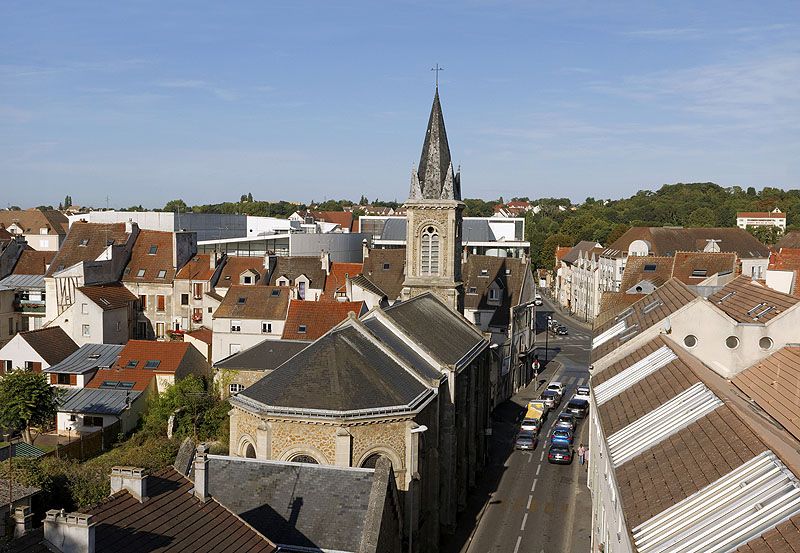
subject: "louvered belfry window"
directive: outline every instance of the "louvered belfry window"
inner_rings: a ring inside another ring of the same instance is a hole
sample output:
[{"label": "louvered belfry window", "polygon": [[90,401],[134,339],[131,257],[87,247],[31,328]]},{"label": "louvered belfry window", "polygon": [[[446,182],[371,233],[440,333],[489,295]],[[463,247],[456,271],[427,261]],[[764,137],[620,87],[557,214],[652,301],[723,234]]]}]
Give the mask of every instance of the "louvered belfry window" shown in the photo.
[{"label": "louvered belfry window", "polygon": [[439,235],[434,227],[430,226],[423,231],[421,249],[421,275],[439,275]]}]

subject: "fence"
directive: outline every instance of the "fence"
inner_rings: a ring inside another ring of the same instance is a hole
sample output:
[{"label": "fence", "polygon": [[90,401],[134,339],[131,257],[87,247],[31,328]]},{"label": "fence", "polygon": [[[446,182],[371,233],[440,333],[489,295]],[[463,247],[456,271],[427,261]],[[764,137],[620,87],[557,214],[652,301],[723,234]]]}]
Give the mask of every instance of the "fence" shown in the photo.
[{"label": "fence", "polygon": [[58,446],[52,451],[47,453],[47,455],[62,458],[68,458],[83,461],[95,456],[104,451],[108,450],[117,440],[117,438],[121,431],[121,423],[117,421],[111,425],[89,434],[85,434],[67,444]]}]

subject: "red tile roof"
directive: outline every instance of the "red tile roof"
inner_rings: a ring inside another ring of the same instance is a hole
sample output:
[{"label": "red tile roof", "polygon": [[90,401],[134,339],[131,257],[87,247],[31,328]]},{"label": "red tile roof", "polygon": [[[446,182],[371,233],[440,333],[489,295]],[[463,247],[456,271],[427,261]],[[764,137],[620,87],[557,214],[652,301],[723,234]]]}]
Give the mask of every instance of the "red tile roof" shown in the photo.
[{"label": "red tile roof", "polygon": [[765,323],[797,304],[800,298],[779,292],[759,283],[752,281],[750,277],[743,275],[738,277],[708,298],[714,305],[736,321],[742,323]]},{"label": "red tile roof", "polygon": [[787,214],[779,212],[777,213],[770,212],[737,212],[737,218],[764,218],[785,219]]},{"label": "red tile roof", "polygon": [[335,292],[344,290],[347,276],[351,278],[362,273],[363,269],[363,263],[332,262],[330,272],[325,281],[324,296],[328,298],[335,298]]},{"label": "red tile roof", "polygon": [[198,254],[182,267],[178,272],[175,278],[184,280],[207,281],[211,279],[214,273],[215,269],[210,267],[210,260],[211,254]]},{"label": "red tile roof", "polygon": [[156,375],[155,371],[149,370],[111,368],[100,368],[86,385],[86,388],[99,389],[104,382],[133,382],[134,386],[130,389],[134,391],[144,391],[149,387]]},{"label": "red tile roof", "polygon": [[[307,340],[316,340],[338,324],[347,318],[349,312],[354,312],[358,317],[364,308],[364,302],[341,302],[325,301],[321,302],[293,300],[290,304],[283,332],[282,339]],[[301,326],[305,326],[305,332],[300,331]]]},{"label": "red tile roof", "polygon": [[93,302],[104,310],[110,310],[125,307],[131,302],[135,302],[138,298],[120,283],[114,284],[78,287],[78,289]]},{"label": "red tile roof", "polygon": [[50,264],[56,253],[55,251],[39,251],[31,249],[23,250],[11,274],[22,275],[45,275],[47,267]]},{"label": "red tile roof", "polygon": [[72,266],[80,262],[94,261],[107,249],[110,244],[126,244],[130,237],[126,230],[126,223],[98,223],[76,222],[71,227],[60,249],[54,258],[47,274],[51,277],[53,273]]},{"label": "red tile roof", "polygon": [[138,361],[135,369],[144,369],[146,362],[151,360],[160,362],[157,367],[147,371],[158,373],[174,373],[186,355],[188,350],[192,346],[186,342],[167,342],[143,340],[130,340],[121,351],[115,367],[125,367],[133,360]]},{"label": "red tile roof", "polygon": [[352,231],[354,219],[352,212],[322,211],[311,211],[311,216],[317,221],[319,221],[338,224],[342,230]]},{"label": "red tile roof", "polygon": [[212,338],[213,334],[211,330],[205,327],[200,328],[195,330],[187,333],[187,335],[193,338],[204,342],[208,344],[212,344]]},{"label": "red tile roof", "polygon": [[558,246],[556,249],[555,254],[557,260],[560,261],[564,258],[563,257],[573,248],[570,246]]},{"label": "red tile roof", "polygon": [[736,254],[732,252],[676,252],[672,268],[672,276],[687,284],[697,284],[707,278],[719,273],[727,272],[734,273],[737,268],[737,261]]},{"label": "red tile roof", "polygon": [[226,288],[235,285],[241,284],[240,277],[246,271],[251,270],[257,273],[256,282],[261,282],[265,274],[266,270],[264,266],[264,258],[251,256],[228,256],[226,260],[218,281],[216,286]]},{"label": "red tile roof", "polygon": [[[141,230],[134,245],[129,263],[124,271],[122,281],[131,283],[139,282],[172,284],[177,269],[173,266],[173,233],[149,230]],[[164,276],[159,278],[160,271],[164,271]]]},{"label": "red tile roof", "polygon": [[285,320],[289,303],[290,287],[256,285],[232,285],[215,312],[213,318],[255,319],[272,320]]}]

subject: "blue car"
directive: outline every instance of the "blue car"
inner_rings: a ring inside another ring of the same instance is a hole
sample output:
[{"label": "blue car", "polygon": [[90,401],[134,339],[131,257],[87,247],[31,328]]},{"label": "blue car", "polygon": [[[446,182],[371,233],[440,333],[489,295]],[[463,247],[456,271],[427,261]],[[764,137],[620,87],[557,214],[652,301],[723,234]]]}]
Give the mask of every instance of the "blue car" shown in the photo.
[{"label": "blue car", "polygon": [[555,428],[552,432],[550,436],[550,444],[553,446],[562,446],[568,448],[572,446],[574,440],[573,433],[568,430],[560,428]]}]

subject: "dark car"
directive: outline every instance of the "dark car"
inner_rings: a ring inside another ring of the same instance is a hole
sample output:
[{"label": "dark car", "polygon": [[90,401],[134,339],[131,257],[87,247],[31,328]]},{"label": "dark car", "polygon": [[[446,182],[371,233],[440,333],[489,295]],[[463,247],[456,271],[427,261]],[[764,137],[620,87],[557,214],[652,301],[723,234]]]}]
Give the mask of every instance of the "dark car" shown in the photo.
[{"label": "dark car", "polygon": [[555,422],[554,427],[557,428],[564,428],[573,432],[574,432],[577,423],[575,415],[567,410],[565,410],[559,414]]},{"label": "dark car", "polygon": [[545,390],[541,395],[541,399],[544,400],[548,408],[553,409],[559,406],[561,402],[561,396],[558,392],[551,390]]},{"label": "dark car", "polygon": [[515,441],[515,448],[522,450],[531,450],[535,449],[537,442],[537,436],[535,432],[530,431],[526,430],[521,430],[518,434]]},{"label": "dark car", "polygon": [[566,326],[561,325],[556,328],[556,334],[559,335],[568,335],[568,330]]},{"label": "dark car", "polygon": [[589,407],[589,402],[584,399],[571,399],[567,404],[564,411],[574,415],[575,418],[583,418],[588,415]]},{"label": "dark car", "polygon": [[558,464],[571,464],[573,456],[572,448],[558,445],[553,445],[549,448],[548,455],[548,462]]},{"label": "dark car", "polygon": [[566,429],[560,428],[555,428],[550,435],[550,445],[560,445],[565,447],[569,447],[573,445],[574,437],[573,432]]}]

